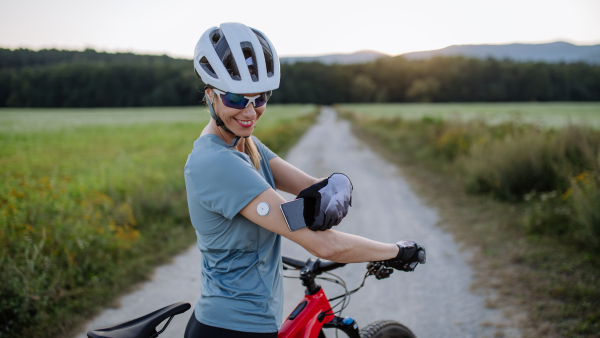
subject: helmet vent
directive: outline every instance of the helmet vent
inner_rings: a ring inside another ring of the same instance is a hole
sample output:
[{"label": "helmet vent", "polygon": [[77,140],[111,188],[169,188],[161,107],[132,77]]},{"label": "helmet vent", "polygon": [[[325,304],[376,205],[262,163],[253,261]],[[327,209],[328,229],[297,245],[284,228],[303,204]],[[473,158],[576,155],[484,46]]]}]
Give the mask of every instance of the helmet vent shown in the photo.
[{"label": "helmet vent", "polygon": [[273,54],[269,44],[266,39],[259,31],[252,29],[252,30],[256,35],[262,47],[266,65],[267,71],[267,76],[270,77],[274,76],[274,65]]},{"label": "helmet vent", "polygon": [[227,40],[222,33],[220,29],[216,29],[210,33],[209,37],[213,44],[215,51],[222,62],[227,71],[233,80],[242,81],[234,58]]},{"label": "helmet vent", "polygon": [[240,44],[244,57],[247,66],[253,82],[259,82],[257,62],[255,53],[251,43],[249,42],[241,42]]},{"label": "helmet vent", "polygon": [[211,42],[212,40],[213,45],[217,44],[221,37],[221,34],[220,29],[218,29],[211,32],[210,37]]},{"label": "helmet vent", "polygon": [[274,74],[274,65],[272,56],[270,54],[264,53],[264,56],[267,68],[267,75],[268,77],[272,77]]},{"label": "helmet vent", "polygon": [[233,80],[237,81],[241,81],[241,77],[238,70],[235,60],[230,50],[228,50],[228,51],[223,59],[223,64],[225,67],[227,71]]},{"label": "helmet vent", "polygon": [[206,57],[203,56],[199,61],[199,63],[203,70],[211,76],[211,77],[219,79],[215,72],[214,70],[206,58]]}]

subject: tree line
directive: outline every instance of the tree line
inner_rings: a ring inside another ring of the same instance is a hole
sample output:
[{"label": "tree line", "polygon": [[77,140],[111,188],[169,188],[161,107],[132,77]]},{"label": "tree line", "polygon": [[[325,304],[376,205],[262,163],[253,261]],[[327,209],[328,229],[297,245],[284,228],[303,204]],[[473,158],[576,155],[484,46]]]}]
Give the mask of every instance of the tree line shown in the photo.
[{"label": "tree line", "polygon": [[[393,57],[362,64],[340,65],[327,65],[315,62],[281,64],[281,85],[271,98],[271,103],[305,103],[326,104],[356,102],[473,102],[538,101],[600,101],[600,66],[583,63],[551,63],[457,57],[437,57],[426,60],[408,60],[402,57]],[[0,107],[113,107],[198,105],[203,96],[203,84],[194,72],[191,60],[175,59],[167,56],[139,55],[128,53],[105,53],[92,50],[77,51],[42,50],[38,51],[0,49]]]}]

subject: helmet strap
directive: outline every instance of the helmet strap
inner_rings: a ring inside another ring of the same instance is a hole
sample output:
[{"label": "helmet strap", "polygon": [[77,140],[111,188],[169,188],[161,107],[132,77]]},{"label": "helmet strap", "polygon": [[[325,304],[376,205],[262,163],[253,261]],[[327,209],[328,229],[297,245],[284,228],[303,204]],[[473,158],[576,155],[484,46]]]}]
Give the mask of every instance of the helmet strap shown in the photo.
[{"label": "helmet strap", "polygon": [[[211,116],[215,121],[218,127],[222,128],[222,129],[228,133],[232,134],[234,137],[232,141],[229,145],[230,148],[236,147],[239,142],[240,138],[241,137],[237,135],[227,128],[222,120],[215,112],[211,101],[207,96],[208,105],[210,112]],[[212,94],[212,100],[214,103],[215,95],[215,94],[213,90],[211,90]],[[249,136],[247,136],[243,138],[247,138]]]}]

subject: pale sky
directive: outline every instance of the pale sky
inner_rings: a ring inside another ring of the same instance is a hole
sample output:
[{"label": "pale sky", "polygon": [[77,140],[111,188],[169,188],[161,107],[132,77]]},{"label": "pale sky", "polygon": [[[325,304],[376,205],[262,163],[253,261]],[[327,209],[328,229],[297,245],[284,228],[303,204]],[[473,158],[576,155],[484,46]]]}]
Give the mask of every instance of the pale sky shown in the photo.
[{"label": "pale sky", "polygon": [[456,44],[471,44],[538,43],[565,41],[581,45],[600,44],[600,0],[455,0],[335,1],[319,0],[290,1],[216,0],[209,1],[99,0],[0,0],[0,47],[13,49],[21,47],[33,49],[52,48],[81,50],[87,47],[110,52],[125,51],[191,58],[195,44],[205,30],[222,22],[240,22],[260,30],[271,39],[280,56],[346,53],[368,49],[395,55],[412,51],[437,49]]}]

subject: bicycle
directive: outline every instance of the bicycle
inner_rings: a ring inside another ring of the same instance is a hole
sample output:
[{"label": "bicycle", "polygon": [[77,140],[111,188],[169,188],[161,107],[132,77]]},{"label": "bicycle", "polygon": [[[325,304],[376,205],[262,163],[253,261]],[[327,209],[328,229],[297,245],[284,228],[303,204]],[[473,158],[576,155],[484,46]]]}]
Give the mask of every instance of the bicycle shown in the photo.
[{"label": "bicycle", "polygon": [[[304,297],[283,323],[278,333],[278,338],[326,338],[322,328],[334,328],[345,333],[349,338],[416,338],[411,330],[405,326],[393,320],[380,320],[370,324],[360,330],[355,320],[350,317],[341,318],[341,313],[348,304],[350,295],[355,293],[364,286],[367,277],[374,276],[378,279],[387,278],[393,273],[394,269],[385,265],[384,262],[371,262],[367,264],[367,271],[360,286],[349,292],[343,279],[329,272],[347,264],[310,259],[305,262],[292,258],[283,256],[284,270],[299,270],[299,277],[284,276],[290,278],[299,278],[306,288]],[[185,312],[192,306],[188,303],[181,302],[170,305],[138,318],[118,324],[103,328],[89,331],[86,335],[90,338],[154,338],[163,333],[174,316]],[[328,299],[320,285],[316,283],[316,278],[341,285],[345,290],[344,294]],[[157,332],[156,327],[166,319],[168,320],[161,330]],[[425,262],[424,251],[419,257],[421,262]],[[324,273],[333,277],[318,277]],[[331,307],[330,302],[340,300]],[[341,306],[340,310],[334,311],[337,306]]]}]

